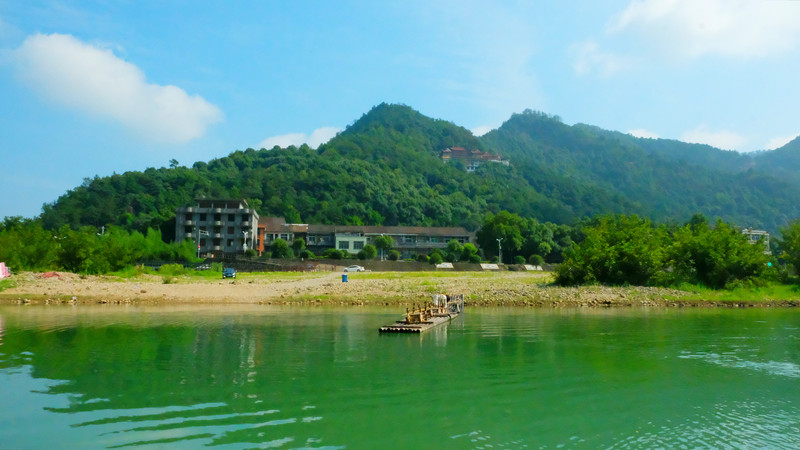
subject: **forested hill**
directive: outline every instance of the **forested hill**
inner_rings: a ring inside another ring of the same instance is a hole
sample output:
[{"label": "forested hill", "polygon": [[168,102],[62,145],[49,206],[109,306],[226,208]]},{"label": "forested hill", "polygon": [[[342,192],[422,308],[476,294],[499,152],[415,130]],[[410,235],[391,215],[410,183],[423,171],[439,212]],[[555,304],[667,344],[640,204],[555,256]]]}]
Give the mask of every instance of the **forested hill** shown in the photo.
[{"label": "forested hill", "polygon": [[[367,113],[317,151],[308,146],[238,151],[208,162],[196,162],[190,167],[175,166],[89,179],[43,208],[42,218],[46,227],[118,224],[141,230],[155,226],[170,234],[176,208],[199,197],[245,198],[263,215],[283,216],[290,222],[335,224],[462,226],[476,230],[486,213],[506,210],[542,221],[568,223],[600,213],[635,213],[661,221],[683,222],[697,212],[743,225],[773,230],[799,215],[800,182],[788,176],[780,179],[761,170],[753,157],[675,141],[642,139],[581,124],[569,126],[553,116],[529,111],[514,115],[498,129],[478,138],[467,130],[448,121],[431,119],[407,106],[380,104]],[[468,174],[460,163],[443,164],[439,151],[452,145],[505,155],[512,165],[486,164]],[[800,160],[800,148],[785,147],[776,159],[785,167],[792,156]]]},{"label": "forested hill", "polygon": [[[775,230],[800,213],[797,203],[800,186],[797,171],[800,167],[800,148],[792,149],[790,144],[779,150],[750,155],[716,149],[708,146],[658,139],[643,139],[582,124],[571,126],[564,124],[556,117],[531,111],[515,114],[499,128],[482,137],[484,145],[507,155],[517,162],[517,168],[537,190],[552,198],[574,203],[574,198],[588,195],[587,203],[602,207],[602,203],[590,197],[599,191],[615,199],[624,199],[635,205],[627,210],[659,221],[680,222],[697,212],[745,226],[760,227]],[[766,166],[764,159],[777,154],[785,168],[794,168],[795,173],[782,177],[774,176],[774,169]]]}]

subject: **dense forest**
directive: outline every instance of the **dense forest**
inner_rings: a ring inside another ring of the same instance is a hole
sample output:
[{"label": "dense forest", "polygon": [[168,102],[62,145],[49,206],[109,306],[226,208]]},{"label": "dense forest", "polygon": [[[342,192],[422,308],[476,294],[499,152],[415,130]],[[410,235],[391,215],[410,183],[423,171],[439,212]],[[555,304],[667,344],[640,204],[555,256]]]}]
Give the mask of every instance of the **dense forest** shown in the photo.
[{"label": "dense forest", "polygon": [[[175,160],[165,167],[92,178],[43,207],[41,219],[45,229],[116,226],[145,233],[149,228],[160,229],[165,237],[173,234],[175,208],[201,197],[244,198],[264,216],[283,216],[290,222],[337,224],[458,226],[477,231],[487,215],[506,211],[543,222],[571,224],[598,214],[636,214],[660,222],[678,224],[697,213],[745,227],[763,228],[773,232],[800,214],[800,139],[780,149],[749,155],[663,139],[644,139],[583,124],[565,125],[558,117],[528,110],[514,115],[499,128],[479,138],[451,122],[427,117],[407,106],[380,104],[327,143],[314,150],[308,146],[237,151],[220,158],[183,167]],[[489,151],[507,158],[511,165],[485,164],[469,174],[457,160],[447,165],[439,157],[440,150],[453,146]]]}]

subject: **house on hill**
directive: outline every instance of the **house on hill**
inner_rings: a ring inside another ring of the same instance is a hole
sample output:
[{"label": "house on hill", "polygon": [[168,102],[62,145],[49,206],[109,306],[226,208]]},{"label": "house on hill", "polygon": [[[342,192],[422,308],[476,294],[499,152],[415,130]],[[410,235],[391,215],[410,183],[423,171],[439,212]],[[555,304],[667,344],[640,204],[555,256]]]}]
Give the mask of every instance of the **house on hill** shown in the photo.
[{"label": "house on hill", "polygon": [[482,152],[476,149],[468,150],[462,147],[450,147],[440,151],[440,157],[444,163],[457,160],[462,162],[467,172],[474,172],[480,166],[485,163],[499,163],[507,166],[510,165],[509,161],[504,159],[499,155]]}]

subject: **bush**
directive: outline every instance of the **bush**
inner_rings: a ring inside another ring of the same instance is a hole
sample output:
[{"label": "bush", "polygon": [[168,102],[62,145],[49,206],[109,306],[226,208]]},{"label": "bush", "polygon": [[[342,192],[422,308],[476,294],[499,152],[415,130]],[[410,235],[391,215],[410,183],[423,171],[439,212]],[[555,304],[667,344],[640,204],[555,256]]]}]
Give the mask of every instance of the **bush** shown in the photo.
[{"label": "bush", "polygon": [[312,259],[315,257],[314,253],[307,249],[303,249],[300,254],[300,258],[305,259]]},{"label": "bush", "polygon": [[518,255],[514,257],[514,263],[518,265],[526,264],[524,263],[526,262],[524,257],[520,255]]},{"label": "bush", "polygon": [[392,261],[396,261],[400,259],[400,252],[396,250],[392,250],[389,252],[388,259]]},{"label": "bush", "polygon": [[417,261],[420,262],[428,262],[429,258],[427,255],[423,254],[418,254],[416,258]]},{"label": "bush", "polygon": [[469,261],[472,263],[478,264],[481,263],[481,258],[479,255],[475,254],[474,254],[470,256]]},{"label": "bush", "polygon": [[339,250],[333,249],[328,249],[323,252],[323,257],[328,259],[339,260],[343,258],[342,254]]},{"label": "bush", "polygon": [[164,264],[159,268],[158,272],[166,277],[167,275],[172,276],[182,275],[188,272],[181,264]]},{"label": "bush", "polygon": [[361,260],[365,260],[367,259],[367,255],[366,253],[362,248],[357,254],[357,259]]},{"label": "bush", "polygon": [[256,250],[251,248],[248,248],[245,253],[245,255],[252,258],[253,257],[257,257],[258,255]]},{"label": "bush", "polygon": [[544,259],[541,255],[535,254],[534,254],[529,257],[528,262],[529,264],[538,266],[542,266],[544,263]]},{"label": "bush", "polygon": [[441,264],[443,261],[442,255],[437,252],[433,252],[435,253],[432,253],[429,259],[429,263],[433,265]]}]

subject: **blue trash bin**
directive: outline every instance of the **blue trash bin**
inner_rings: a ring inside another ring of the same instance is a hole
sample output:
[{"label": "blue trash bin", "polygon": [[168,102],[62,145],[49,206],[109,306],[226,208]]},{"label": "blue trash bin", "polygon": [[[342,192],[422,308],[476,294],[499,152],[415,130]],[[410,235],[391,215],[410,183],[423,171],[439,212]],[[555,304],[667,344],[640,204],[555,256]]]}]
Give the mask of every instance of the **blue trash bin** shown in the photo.
[{"label": "blue trash bin", "polygon": [[344,283],[348,282],[348,276],[347,274],[343,274],[342,277],[342,282]]}]

